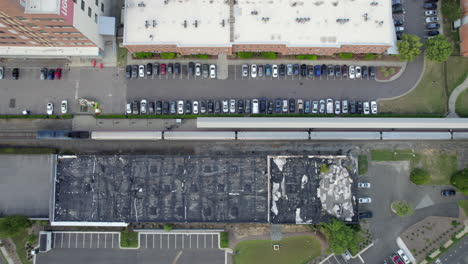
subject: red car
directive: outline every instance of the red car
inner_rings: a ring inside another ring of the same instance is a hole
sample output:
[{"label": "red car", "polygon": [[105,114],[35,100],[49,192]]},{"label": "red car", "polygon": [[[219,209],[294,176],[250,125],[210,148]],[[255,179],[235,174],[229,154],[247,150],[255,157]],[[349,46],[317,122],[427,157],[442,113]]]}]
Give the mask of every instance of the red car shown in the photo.
[{"label": "red car", "polygon": [[56,68],[55,71],[55,79],[56,79],[60,80],[61,78],[62,73],[62,69],[60,68]]},{"label": "red car", "polygon": [[392,257],[392,261],[396,264],[404,264],[404,263],[400,258],[398,255],[393,255]]},{"label": "red car", "polygon": [[161,64],[160,67],[160,75],[166,75],[166,64]]}]

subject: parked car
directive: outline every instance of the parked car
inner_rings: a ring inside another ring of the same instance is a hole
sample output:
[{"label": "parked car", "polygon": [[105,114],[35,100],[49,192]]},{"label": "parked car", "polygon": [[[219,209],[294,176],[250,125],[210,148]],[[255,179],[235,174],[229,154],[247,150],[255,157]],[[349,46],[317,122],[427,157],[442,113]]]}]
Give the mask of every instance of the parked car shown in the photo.
[{"label": "parked car", "polygon": [[[317,112],[318,114],[319,108],[319,102],[317,101],[313,101],[312,104],[312,113],[316,114]],[[323,101],[322,99],[321,101]]]},{"label": "parked car", "polygon": [[363,110],[364,114],[368,115],[369,113],[370,115],[370,106],[369,101],[368,103],[367,101],[363,103]]},{"label": "parked car", "polygon": [[437,8],[437,4],[433,3],[424,3],[423,5],[424,9],[429,10],[436,10]]},{"label": "parked car", "polygon": [[61,103],[61,112],[62,114],[66,114],[68,110],[68,104],[67,100],[62,100]]},{"label": "parked car", "polygon": [[267,108],[267,103],[265,98],[261,98],[259,103],[260,113],[265,113]]},{"label": "parked car", "polygon": [[145,77],[145,66],[143,65],[139,65],[138,70],[139,68],[139,77],[141,78]]},{"label": "parked car", "polygon": [[301,69],[300,72],[302,77],[306,77],[307,75],[307,66],[306,64],[302,64],[300,68]]},{"label": "parked car", "polygon": [[153,115],[155,111],[155,105],[153,101],[150,101],[148,104],[148,114]]},{"label": "parked car", "polygon": [[289,76],[293,74],[293,65],[291,64],[287,64],[286,67],[286,74]]},{"label": "parked car", "polygon": [[335,75],[334,71],[334,67],[333,65],[329,65],[327,66],[328,70],[328,76],[333,76]]},{"label": "parked car", "polygon": [[412,263],[411,262],[405,253],[402,249],[399,249],[397,252],[398,254],[404,262],[406,264]]},{"label": "parked car", "polygon": [[205,114],[207,112],[206,103],[205,101],[201,101],[199,102],[200,108],[199,106],[200,110],[199,110],[201,114]]},{"label": "parked car", "polygon": [[242,114],[244,111],[244,105],[243,100],[238,100],[237,103],[237,110],[238,114]]},{"label": "parked car", "polygon": [[174,72],[174,64],[172,63],[168,63],[167,66],[167,74],[173,74]]},{"label": "parked car", "polygon": [[440,24],[438,23],[428,23],[430,24],[426,24],[426,28],[429,29],[438,29],[440,28]]},{"label": "parked car", "polygon": [[364,79],[368,79],[368,67],[366,66],[362,66],[361,70],[362,78]]},{"label": "parked car", "polygon": [[335,76],[337,77],[341,77],[341,66],[339,65],[335,65]]},{"label": "parked car", "polygon": [[231,113],[235,113],[236,111],[236,100],[232,99],[229,102],[229,112]]},{"label": "parked car", "polygon": [[191,62],[190,61],[188,65],[188,69],[189,75],[190,73],[193,77],[195,74],[195,63]]},{"label": "parked car", "polygon": [[311,113],[311,102],[310,100],[306,100],[304,104],[304,113],[309,114]]},{"label": "parked car", "polygon": [[259,100],[257,99],[253,99],[252,102],[252,114],[258,114],[259,112]]},{"label": "parked car", "polygon": [[360,79],[361,77],[361,67],[359,66],[355,66],[355,77],[356,79]]},{"label": "parked car", "polygon": [[404,263],[399,256],[395,254],[395,255],[392,256],[392,261],[396,264],[404,264]]},{"label": "parked car", "polygon": [[142,114],[146,114],[147,112],[147,101],[146,99],[142,99],[140,103],[140,113]]},{"label": "parked car", "polygon": [[181,72],[181,67],[180,63],[175,63],[174,66],[174,74],[180,74]]},{"label": "parked car", "polygon": [[349,66],[349,77],[350,79],[354,79],[355,77],[355,70],[354,66]]},{"label": "parked car", "polygon": [[307,68],[308,76],[311,78],[315,77],[314,76],[314,66],[312,65],[308,65]]},{"label": "parked car", "polygon": [[265,66],[265,76],[269,77],[270,75],[271,77],[272,72],[271,65],[267,64]]},{"label": "parked car", "polygon": [[294,75],[298,76],[299,74],[299,64],[294,64],[293,67],[293,75]]},{"label": "parked car", "polygon": [[359,182],[358,184],[358,188],[370,188],[371,186],[372,185],[368,182]]},{"label": "parked car", "polygon": [[197,101],[193,101],[192,106],[192,112],[194,115],[198,115],[199,113],[199,102]]},{"label": "parked car", "polygon": [[403,32],[405,30],[403,26],[396,26],[395,29],[397,32]]},{"label": "parked car", "polygon": [[378,112],[377,105],[376,101],[371,101],[370,103],[371,109],[371,113],[374,114],[378,114],[376,113]]},{"label": "parked car", "polygon": [[166,75],[167,73],[167,65],[165,64],[161,64],[160,67],[160,75]]},{"label": "parked car", "polygon": [[402,4],[401,0],[392,0],[392,6],[397,5],[401,5]]},{"label": "parked car", "polygon": [[209,65],[207,64],[203,64],[202,67],[202,77],[204,78],[208,78],[209,76]]},{"label": "parked car", "polygon": [[[40,74],[40,80],[46,80],[47,78],[48,69],[46,68],[42,68]],[[131,76],[131,67],[132,66],[128,65],[126,70],[128,71],[130,67],[130,72],[127,72],[126,76],[128,77],[126,78],[130,78]],[[3,69],[0,69],[1,73],[1,77],[0,79],[3,79]]]},{"label": "parked car", "polygon": [[334,111],[333,104],[333,100],[331,99],[327,99],[326,108],[326,113],[328,114],[332,114]]},{"label": "parked car", "polygon": [[55,76],[55,69],[49,69],[48,76],[48,78],[46,79],[50,80],[54,80]]},{"label": "parked car", "polygon": [[395,14],[401,14],[405,12],[403,7],[402,4],[395,4],[397,5],[393,5],[392,8],[392,13]]},{"label": "parked car", "polygon": [[289,112],[291,113],[295,113],[296,108],[296,104],[295,99],[291,98],[289,100]]},{"label": "parked car", "polygon": [[369,79],[371,80],[375,80],[376,72],[376,68],[373,66],[371,66],[368,68],[369,72]]},{"label": "parked car", "polygon": [[12,72],[12,76],[13,80],[18,80],[19,78],[20,71],[19,68],[13,68]]},{"label": "parked car", "polygon": [[137,78],[138,76],[138,65],[132,65],[132,78]]},{"label": "parked car", "polygon": [[250,68],[251,76],[252,78],[256,78],[257,76],[257,66],[256,64],[252,64]]},{"label": "parked car", "polygon": [[342,107],[342,112],[343,114],[347,114],[348,112],[348,102],[347,100],[343,100],[342,102],[341,109]]},{"label": "parked car", "polygon": [[322,75],[327,75],[328,74],[328,70],[326,65],[324,64],[322,65],[321,66],[321,71]]},{"label": "parked car", "polygon": [[216,65],[212,64],[211,66],[210,64],[210,77],[211,79],[215,79],[216,77]]},{"label": "parked car", "polygon": [[348,69],[347,65],[342,65],[342,74],[343,78],[347,78],[348,76]]},{"label": "parked car", "polygon": [[48,115],[52,115],[54,111],[54,107],[53,103],[47,103],[47,113]]},{"label": "parked car", "polygon": [[288,105],[288,100],[283,100],[282,108],[282,112],[285,113],[287,113],[289,108]]},{"label": "parked car", "polygon": [[159,75],[160,71],[159,70],[160,66],[159,63],[154,63],[153,66],[153,74],[155,75]]},{"label": "parked car", "polygon": [[132,104],[132,113],[136,115],[137,114],[139,114],[139,103],[138,101],[134,101]]},{"label": "parked car", "polygon": [[263,77],[264,75],[264,66],[262,65],[258,65],[258,77]]},{"label": "parked car", "polygon": [[281,113],[282,107],[281,98],[280,100],[279,98],[275,100],[275,112],[277,113]]},{"label": "parked car", "polygon": [[60,68],[56,68],[55,71],[54,76],[55,74],[55,79],[60,80],[62,76],[62,69]]},{"label": "parked car", "polygon": [[349,108],[350,108],[349,112],[352,114],[356,114],[356,102],[353,100],[352,99],[349,103]]},{"label": "parked car", "polygon": [[322,114],[326,112],[326,105],[325,100],[321,99],[319,102],[320,106],[319,111],[320,114]]},{"label": "parked car", "polygon": [[315,76],[317,77],[321,76],[321,67],[320,65],[316,65],[314,66],[315,72]]},{"label": "parked car", "polygon": [[336,102],[335,100],[335,106],[334,110],[335,109],[334,111],[336,115],[339,115],[341,112],[341,103],[338,99]]},{"label": "parked car", "polygon": [[229,104],[228,100],[223,100],[222,103],[222,112],[224,113],[228,113],[229,111]]},{"label": "parked car", "polygon": [[272,67],[272,76],[273,78],[277,78],[278,76],[278,66],[275,64],[273,64]]},{"label": "parked car", "polygon": [[[286,74],[286,69],[284,68],[286,68],[284,64],[280,64],[278,68],[278,75],[281,76],[285,76]],[[294,65],[293,68],[294,70]],[[294,71],[293,72],[294,74]]]},{"label": "parked car", "polygon": [[192,102],[190,100],[186,100],[185,105],[185,114],[191,114],[192,112]]},{"label": "parked car", "polygon": [[363,112],[363,105],[362,101],[358,101],[357,104],[357,114],[362,114]]},{"label": "parked car", "polygon": [[297,102],[297,108],[299,113],[303,113],[304,111],[304,103],[302,99],[298,99]]},{"label": "parked car", "polygon": [[442,196],[448,197],[456,195],[456,191],[452,189],[445,189],[447,190],[442,190],[441,193]]},{"label": "parked car", "polygon": [[439,18],[437,17],[426,17],[425,21],[427,22],[425,23],[438,22],[439,22]]},{"label": "parked car", "polygon": [[181,115],[184,114],[184,102],[181,100],[180,99],[177,103],[177,114]]},{"label": "parked car", "polygon": [[435,30],[431,30],[433,31],[428,31],[427,34],[429,36],[436,36],[440,34],[439,31]]},{"label": "parked car", "polygon": [[373,200],[369,197],[360,197],[359,199],[358,197],[358,202],[361,203],[371,203],[372,201]]},{"label": "parked car", "polygon": [[395,21],[394,19],[394,26],[403,26],[403,21],[401,20],[396,19]]},{"label": "parked car", "polygon": [[201,76],[201,65],[200,63],[196,63],[195,66],[195,76]]},{"label": "parked car", "polygon": [[438,11],[436,10],[428,10],[426,11],[425,12],[425,16],[436,16],[438,15]]},{"label": "parked car", "polygon": [[245,100],[245,113],[251,113],[252,110],[251,105],[251,101],[252,100],[249,99]]},{"label": "parked car", "polygon": [[[127,65],[126,68],[126,76],[125,74],[126,79],[130,79],[132,76],[132,67],[131,65]],[[45,80],[45,78],[43,79],[42,74],[43,74],[43,70],[45,69],[47,72],[47,69],[45,68],[43,68],[41,70],[41,80],[44,80]]]},{"label": "parked car", "polygon": [[153,75],[153,64],[151,63],[147,63],[146,68],[146,74],[149,76]]},{"label": "parked car", "polygon": [[365,219],[372,218],[373,216],[372,212],[368,211],[364,211],[366,212],[360,212],[359,215],[359,219]]},{"label": "parked car", "polygon": [[156,101],[155,114],[159,115],[162,114],[162,110],[163,106],[161,101]]},{"label": "parked car", "polygon": [[[163,104],[163,114],[174,114],[175,112],[175,106],[174,107],[174,113],[171,112],[172,109],[171,104],[173,103],[165,102]],[[174,104],[175,105],[175,102]]]},{"label": "parked car", "polygon": [[249,73],[249,66],[247,64],[243,64],[242,67],[242,77],[248,77]]},{"label": "parked car", "polygon": [[212,113],[214,112],[214,105],[213,101],[209,100],[207,104],[207,113],[211,114]]},{"label": "parked car", "polygon": [[131,103],[127,103],[126,106],[126,114],[131,114],[132,112],[132,104]]},{"label": "parked car", "polygon": [[274,105],[273,101],[269,100],[271,101],[268,101],[267,106],[267,112],[268,114],[272,114],[273,112],[273,103]]},{"label": "parked car", "polygon": [[214,104],[215,105],[214,110],[215,113],[217,114],[222,112],[222,105],[221,107],[222,103],[220,101],[216,100]]}]

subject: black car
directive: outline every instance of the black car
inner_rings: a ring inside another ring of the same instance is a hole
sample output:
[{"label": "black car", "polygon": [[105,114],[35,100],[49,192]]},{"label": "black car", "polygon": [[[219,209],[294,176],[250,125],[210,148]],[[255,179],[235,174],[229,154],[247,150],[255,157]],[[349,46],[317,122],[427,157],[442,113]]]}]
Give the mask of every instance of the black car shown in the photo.
[{"label": "black car", "polygon": [[394,20],[394,26],[403,26],[403,21],[401,20]]},{"label": "black car", "polygon": [[362,101],[358,101],[357,104],[357,109],[356,113],[358,114],[362,114],[363,112],[363,105]]},{"label": "black car", "polygon": [[294,113],[295,111],[295,106],[296,104],[295,99],[291,99],[293,98],[289,99],[289,111],[290,113]]},{"label": "black car", "polygon": [[[43,68],[41,69],[40,78],[42,80],[46,80],[47,78],[47,74],[48,70],[47,68]],[[130,67],[130,77],[131,75],[131,65]],[[128,70],[128,65],[127,68]]]},{"label": "black car", "polygon": [[175,63],[174,66],[174,74],[180,74],[181,72],[181,67],[180,63]]},{"label": "black car", "polygon": [[169,101],[168,103],[167,101],[163,103],[163,114],[168,115],[170,113],[169,106]]},{"label": "black car", "polygon": [[327,72],[327,67],[324,63],[321,67],[321,69],[322,75],[326,75],[328,71]]},{"label": "black car", "polygon": [[167,66],[167,74],[172,74],[174,71],[174,67],[173,63],[168,63]]},{"label": "black car", "polygon": [[359,214],[359,218],[361,219],[372,218],[373,216],[372,212],[368,211],[366,212],[360,212]]},{"label": "black car", "polygon": [[185,114],[191,114],[192,112],[192,102],[189,100],[187,100],[185,104]]},{"label": "black car", "polygon": [[55,70],[53,69],[49,69],[48,75],[48,79],[50,80],[54,80],[55,74]]},{"label": "black car", "polygon": [[307,75],[307,66],[306,64],[302,64],[301,67],[301,75],[302,77],[306,77]]},{"label": "black car", "polygon": [[295,76],[299,75],[299,64],[294,64],[293,67],[293,75],[297,75]]},{"label": "black car", "polygon": [[188,68],[186,64],[183,64],[181,70],[182,75],[185,75],[183,76],[187,75],[188,71]]},{"label": "black car", "polygon": [[155,113],[155,103],[151,101],[152,102],[149,102],[148,114],[150,114],[150,115]]},{"label": "black car", "polygon": [[402,5],[401,4],[397,4],[397,5],[392,6],[392,13],[395,14],[399,14],[404,13],[404,9]]},{"label": "black car", "polygon": [[429,36],[436,36],[440,34],[439,31],[435,30],[431,30],[433,31],[428,31],[427,34]]},{"label": "black car", "polygon": [[189,72],[192,76],[195,75],[195,64],[193,62],[189,62],[188,66],[188,70]]},{"label": "black car", "polygon": [[159,75],[159,63],[154,63],[153,67],[153,71],[154,75]]},{"label": "black car", "polygon": [[217,114],[221,113],[221,102],[218,100],[216,100],[214,106],[215,104],[215,107],[214,112]]},{"label": "black car", "polygon": [[245,100],[245,113],[251,113],[251,101],[252,100],[249,99]]},{"label": "black car", "polygon": [[156,101],[155,114],[159,115],[162,114],[162,102],[160,101]]},{"label": "black car", "polygon": [[341,77],[341,66],[339,65],[335,65],[335,76],[337,77]]},{"label": "black car", "polygon": [[282,107],[282,100],[280,99],[276,99],[275,102],[275,112],[277,113],[281,113]]},{"label": "black car", "polygon": [[176,107],[176,103],[175,101],[171,101],[170,104],[170,114],[176,114],[177,112]]},{"label": "black car", "polygon": [[308,65],[307,67],[308,75],[310,78],[314,77],[314,66],[312,65]]},{"label": "black car", "polygon": [[403,32],[396,32],[397,40],[401,40],[403,35]]},{"label": "black car", "polygon": [[285,76],[286,74],[286,66],[284,64],[280,64],[279,67],[279,73],[277,73],[281,76]]},{"label": "black car", "polygon": [[205,101],[200,101],[200,112],[201,114],[205,114],[207,111],[207,106]]},{"label": "black car", "polygon": [[139,106],[139,102],[138,101],[134,101],[132,104],[132,114],[139,114],[139,108],[140,110]]},{"label": "black car", "polygon": [[354,100],[350,100],[349,104],[350,112],[351,114],[355,114],[356,112],[356,102]]},{"label": "black car", "polygon": [[448,197],[456,195],[456,191],[452,189],[448,189],[446,190],[442,190],[441,193],[442,196]]},{"label": "black car", "polygon": [[242,114],[244,111],[244,104],[243,100],[238,100],[237,105],[237,109],[239,114]]},{"label": "black car", "polygon": [[145,73],[149,76],[151,76],[153,73],[153,64],[151,63],[147,63],[146,68],[147,72]]},{"label": "black car", "polygon": [[259,106],[260,113],[265,113],[266,111],[267,106],[267,102],[265,98],[261,98],[263,99],[260,99],[260,108]]},{"label": "black car", "polygon": [[207,106],[207,112],[211,114],[212,113],[214,112],[214,105],[213,101],[209,100],[211,101],[208,101]]},{"label": "black car", "polygon": [[426,28],[429,29],[438,29],[440,28],[440,24],[438,23],[430,23],[426,25]]},{"label": "black car", "polygon": [[423,7],[425,8],[423,9],[430,10],[436,10],[437,8],[437,4],[431,3],[424,3]]},{"label": "black car", "polygon": [[366,66],[362,66],[361,69],[362,79],[368,79],[368,67]]},{"label": "black car", "polygon": [[375,80],[376,72],[376,68],[374,66],[370,66],[369,69],[369,79],[374,80]]},{"label": "black car", "polygon": [[[132,67],[131,65],[127,65],[126,68],[126,78],[129,79],[132,77]],[[43,70],[45,69],[47,72],[47,69],[44,68]],[[41,69],[41,73],[42,75],[42,71]]]},{"label": "black car", "polygon": [[137,78],[138,74],[138,65],[132,65],[132,78]]},{"label": "black car", "polygon": [[12,77],[14,80],[18,80],[19,78],[19,68],[14,68],[12,71]]},{"label": "black car", "polygon": [[273,112],[274,105],[273,101],[268,101],[268,107],[267,112],[268,114],[272,114]]}]

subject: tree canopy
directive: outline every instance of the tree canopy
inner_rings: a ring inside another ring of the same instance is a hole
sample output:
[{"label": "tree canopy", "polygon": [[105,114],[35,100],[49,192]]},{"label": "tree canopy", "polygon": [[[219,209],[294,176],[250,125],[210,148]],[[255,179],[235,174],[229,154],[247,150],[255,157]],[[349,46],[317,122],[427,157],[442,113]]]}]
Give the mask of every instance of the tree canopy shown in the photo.
[{"label": "tree canopy", "polygon": [[401,40],[397,42],[398,51],[400,56],[400,60],[405,61],[412,61],[420,54],[421,50],[422,44],[419,37],[415,35],[405,34],[403,34]]},{"label": "tree canopy", "polygon": [[447,60],[452,53],[453,48],[451,43],[448,41],[446,37],[442,35],[439,35],[427,40],[424,45],[426,49],[426,57],[430,60],[438,62],[442,62]]},{"label": "tree canopy", "polygon": [[351,251],[357,252],[359,244],[359,240],[358,231],[355,230],[348,225],[343,222],[336,219],[332,219],[332,220],[326,223],[322,223],[321,226],[324,230],[327,235],[330,249],[336,254],[342,254],[348,249]]},{"label": "tree canopy", "polygon": [[454,174],[451,178],[451,184],[466,195],[468,195],[468,168],[466,168],[464,169],[459,171]]},{"label": "tree canopy", "polygon": [[7,216],[1,219],[0,220],[0,233],[2,236],[11,237],[16,235],[22,231],[26,228],[30,227],[32,224],[30,220],[25,216],[21,215],[14,215],[12,216]]}]

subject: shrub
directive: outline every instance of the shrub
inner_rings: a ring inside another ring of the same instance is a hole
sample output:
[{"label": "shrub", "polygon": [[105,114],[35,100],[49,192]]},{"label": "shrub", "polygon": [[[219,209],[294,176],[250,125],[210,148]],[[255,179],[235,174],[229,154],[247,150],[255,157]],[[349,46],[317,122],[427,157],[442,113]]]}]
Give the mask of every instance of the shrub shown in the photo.
[{"label": "shrub", "polygon": [[253,52],[238,52],[237,54],[239,58],[244,59],[249,59],[253,58],[254,54]]},{"label": "shrub", "polygon": [[11,216],[7,216],[1,219],[0,220],[0,234],[3,236],[7,237],[11,237],[15,236],[20,233],[25,229],[31,227],[32,223],[26,216],[22,215],[13,215]]},{"label": "shrub", "polygon": [[339,53],[339,57],[342,59],[352,59],[353,57],[353,53]]},{"label": "shrub", "polygon": [[220,247],[223,248],[228,248],[229,246],[229,233],[227,232],[221,232],[220,235]]},{"label": "shrub", "polygon": [[411,205],[410,205],[405,201],[396,201],[392,202],[391,206],[395,213],[400,216],[406,216],[410,215],[414,213],[414,211]]},{"label": "shrub", "polygon": [[143,59],[147,58],[148,59],[153,57],[153,53],[149,52],[136,52],[138,53],[134,53],[133,56],[134,57],[138,59]]},{"label": "shrub", "polygon": [[329,169],[328,165],[326,164],[322,164],[320,168],[320,172],[323,173],[328,173]]},{"label": "shrub", "polygon": [[296,58],[300,60],[317,60],[317,55],[306,54],[304,55],[297,55]]},{"label": "shrub", "polygon": [[457,172],[452,176],[450,181],[452,185],[462,192],[466,195],[468,195],[468,168],[466,168]]},{"label": "shrub", "polygon": [[163,228],[166,232],[170,232],[173,228],[173,225],[171,224],[165,224],[164,223]]},{"label": "shrub", "polygon": [[371,53],[365,54],[364,60],[365,59],[366,60],[373,60],[377,57],[375,56],[377,55]]},{"label": "shrub", "polygon": [[196,57],[200,59],[208,59],[211,57],[207,54],[197,54]]},{"label": "shrub", "polygon": [[165,53],[161,53],[159,54],[161,59],[174,59],[176,55],[176,53],[171,52],[167,52]]},{"label": "shrub", "polygon": [[421,185],[430,183],[431,179],[431,177],[429,173],[425,170],[420,168],[415,168],[411,171],[410,176],[410,181],[417,185]]},{"label": "shrub", "polygon": [[273,52],[262,52],[261,55],[262,58],[267,59],[276,59],[277,57],[277,53]]},{"label": "shrub", "polygon": [[366,155],[359,155],[358,158],[358,173],[359,175],[363,175],[363,174],[367,173],[368,169],[368,160]]},{"label": "shrub", "polygon": [[353,229],[351,226],[347,225],[343,222],[336,219],[332,219],[332,220],[326,223],[319,224],[324,230],[329,244],[330,250],[336,254],[342,254],[348,249],[353,252],[357,252],[359,244],[361,239],[359,235],[359,230]]}]

